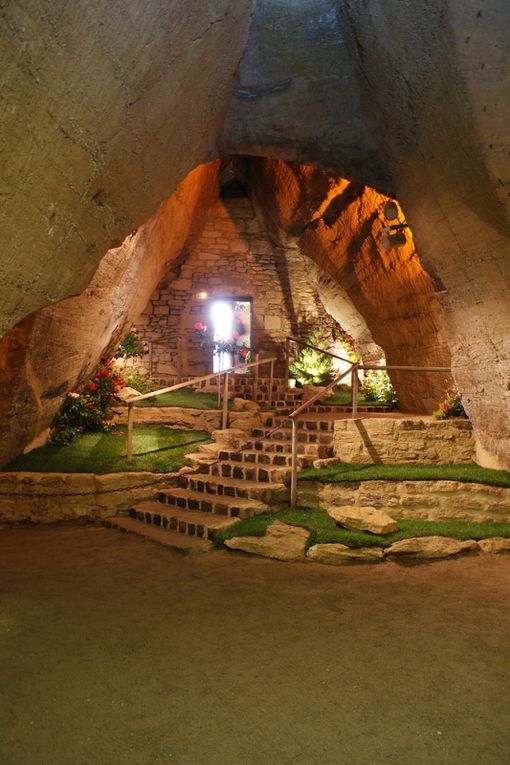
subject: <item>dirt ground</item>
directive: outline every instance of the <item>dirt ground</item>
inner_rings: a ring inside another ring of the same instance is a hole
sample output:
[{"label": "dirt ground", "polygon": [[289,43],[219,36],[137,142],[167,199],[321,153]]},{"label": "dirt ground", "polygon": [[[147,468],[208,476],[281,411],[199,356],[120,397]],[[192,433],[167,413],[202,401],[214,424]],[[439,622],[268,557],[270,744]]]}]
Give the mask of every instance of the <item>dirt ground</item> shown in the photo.
[{"label": "dirt ground", "polygon": [[484,556],[410,567],[398,565],[340,568],[309,564],[285,564],[224,552],[186,558],[135,537],[92,526],[65,526],[0,530],[0,765],[210,765],[422,765],[507,765],[510,761],[509,609],[510,557]]}]

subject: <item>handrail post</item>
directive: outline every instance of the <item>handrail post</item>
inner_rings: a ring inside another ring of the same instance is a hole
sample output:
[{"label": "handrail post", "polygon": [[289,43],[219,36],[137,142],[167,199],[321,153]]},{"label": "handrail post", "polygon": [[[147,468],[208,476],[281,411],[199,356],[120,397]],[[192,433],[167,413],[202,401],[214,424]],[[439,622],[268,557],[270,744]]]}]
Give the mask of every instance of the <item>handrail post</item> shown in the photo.
[{"label": "handrail post", "polygon": [[259,361],[260,353],[257,352],[255,355],[255,360],[256,364],[255,368],[254,389],[254,400],[257,401],[258,399],[259,377]]},{"label": "handrail post", "polygon": [[352,418],[355,418],[357,416],[358,408],[358,394],[359,388],[358,369],[358,365],[354,365],[352,369],[351,374],[351,381],[352,403]]},{"label": "handrail post", "polygon": [[128,403],[128,420],[127,443],[127,461],[130,462],[132,461],[133,451],[132,447],[133,429],[133,423],[134,407],[133,403]]},{"label": "handrail post", "polygon": [[272,393],[274,378],[274,360],[271,360],[270,365],[269,386],[269,402],[271,402],[272,398]]},{"label": "handrail post", "polygon": [[285,386],[287,390],[289,387],[289,380],[290,372],[289,374],[290,354],[290,340],[287,336],[285,343]]},{"label": "handrail post", "polygon": [[[226,429],[228,426],[228,386],[229,374],[230,373],[226,372],[224,378],[223,401],[222,424],[222,429]],[[220,382],[218,379],[218,384]]]},{"label": "handrail post", "polygon": [[290,502],[291,509],[295,509],[297,502],[297,449],[298,445],[297,430],[297,422],[295,418],[292,418],[292,452],[291,475]]}]

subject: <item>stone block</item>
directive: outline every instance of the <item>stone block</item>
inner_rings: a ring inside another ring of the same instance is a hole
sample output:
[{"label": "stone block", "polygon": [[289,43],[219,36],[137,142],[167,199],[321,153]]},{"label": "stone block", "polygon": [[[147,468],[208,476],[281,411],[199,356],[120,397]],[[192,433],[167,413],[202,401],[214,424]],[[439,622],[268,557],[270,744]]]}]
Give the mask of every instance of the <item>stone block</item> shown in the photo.
[{"label": "stone block", "polygon": [[330,565],[343,565],[384,562],[384,555],[382,549],[377,547],[372,547],[353,549],[339,543],[332,543],[330,544],[318,544],[310,547],[307,553],[307,558],[312,561]]},{"label": "stone block", "polygon": [[225,545],[229,548],[263,556],[283,561],[300,561],[305,559],[305,547],[310,533],[304,528],[289,525],[276,521],[268,527],[265,535],[261,537],[252,536],[240,537],[234,537],[225,541]]},{"label": "stone block", "polygon": [[359,507],[349,506],[342,506],[340,507],[326,507],[326,511],[336,522],[345,527],[350,529],[366,531],[377,534],[388,534],[398,530],[398,525],[396,521],[383,511],[379,510],[372,506]]},{"label": "stone block", "polygon": [[393,544],[389,547],[385,549],[384,554],[390,557],[396,557],[403,556],[412,558],[429,559],[438,559],[451,557],[463,553],[477,551],[478,545],[475,540],[458,540],[450,537],[434,536],[420,537],[402,540]]}]

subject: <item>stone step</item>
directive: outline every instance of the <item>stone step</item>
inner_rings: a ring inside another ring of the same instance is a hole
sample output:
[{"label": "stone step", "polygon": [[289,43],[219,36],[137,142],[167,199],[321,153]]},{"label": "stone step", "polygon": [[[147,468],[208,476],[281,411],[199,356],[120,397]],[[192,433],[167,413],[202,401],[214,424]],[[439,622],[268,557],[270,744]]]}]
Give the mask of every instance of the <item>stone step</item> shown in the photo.
[{"label": "stone step", "polygon": [[[271,438],[252,438],[245,443],[243,448],[247,450],[264,451],[290,454],[292,450],[291,440],[278,440]],[[332,450],[330,445],[313,443],[298,442],[298,452],[299,456],[313,456],[315,459],[320,458],[325,458],[331,455]]]},{"label": "stone step", "polygon": [[288,484],[290,480],[290,471],[288,467],[275,467],[270,465],[250,464],[237,461],[219,460],[214,463],[208,462],[202,462],[198,464],[197,473],[201,475],[212,475],[227,478],[242,479],[243,481],[265,483],[281,483]]},{"label": "stone step", "polygon": [[[305,443],[330,446],[333,440],[333,431],[322,431],[298,429],[297,436],[298,443]],[[290,441],[292,436],[292,428],[283,426],[272,432],[266,429],[253,428],[249,436],[258,440],[266,440],[271,432],[271,439],[278,441]]]},{"label": "stone step", "polygon": [[230,499],[235,498],[257,500],[266,504],[276,501],[284,501],[287,497],[288,491],[283,484],[273,483],[261,483],[253,481],[210,475],[205,476],[197,473],[191,473],[179,476],[179,488],[207,495],[224,499]]},{"label": "stone step", "polygon": [[[330,433],[334,432],[335,419],[317,419],[317,415],[313,415],[313,417],[307,418],[306,413],[302,415],[298,415],[297,421],[298,427],[298,432],[303,431],[317,431]],[[279,413],[280,414],[269,414],[264,419],[264,424],[270,429],[280,427],[286,431],[291,429],[291,419],[288,415]]]},{"label": "stone step", "polygon": [[[331,413],[352,413],[352,405],[348,404],[343,405],[337,404],[339,405],[314,404],[306,409],[306,413],[322,413],[326,414]],[[392,407],[379,404],[358,404],[358,413],[365,413],[370,412],[379,413],[386,413],[392,411]]]},{"label": "stone step", "polygon": [[162,529],[161,527],[149,525],[141,522],[135,518],[120,517],[107,519],[103,521],[103,525],[107,528],[116,529],[129,533],[134,533],[152,542],[154,542],[182,553],[191,554],[207,552],[213,549],[213,543],[208,539],[204,538],[183,536],[183,534]]},{"label": "stone step", "polygon": [[[239,451],[220,451],[218,455],[219,460],[225,460],[233,463],[250,464],[259,464],[277,467],[291,467],[291,454],[266,451],[249,450],[243,449]],[[304,467],[311,464],[316,457],[315,455],[307,456],[302,454],[298,459],[298,467]]]},{"label": "stone step", "polygon": [[239,521],[240,519],[202,511],[183,509],[176,506],[171,507],[167,504],[157,501],[146,501],[138,504],[133,510],[137,521],[171,532],[207,540],[213,541],[218,531],[224,528],[231,526]]},{"label": "stone step", "polygon": [[200,491],[194,491],[182,488],[172,488],[158,492],[158,501],[188,511],[199,511],[232,518],[247,518],[271,510],[266,503],[255,499],[214,495]]}]

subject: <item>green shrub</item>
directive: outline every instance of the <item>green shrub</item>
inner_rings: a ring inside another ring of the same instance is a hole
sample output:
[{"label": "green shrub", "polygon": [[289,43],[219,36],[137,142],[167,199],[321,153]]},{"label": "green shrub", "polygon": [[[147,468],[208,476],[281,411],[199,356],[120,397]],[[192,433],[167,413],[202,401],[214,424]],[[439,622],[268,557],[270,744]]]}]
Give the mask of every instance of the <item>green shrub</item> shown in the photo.
[{"label": "green shrub", "polygon": [[156,390],[158,386],[146,371],[133,368],[123,370],[123,375],[125,382],[125,386],[132,388],[142,394]]},{"label": "green shrub", "polygon": [[123,357],[125,358],[142,357],[146,352],[143,344],[132,330],[124,338],[119,345],[114,355],[114,358],[119,358]]},{"label": "green shrub", "polygon": [[365,375],[364,381],[361,387],[360,391],[363,395],[365,401],[395,406],[398,402],[397,394],[385,369],[379,370],[369,370]]},{"label": "green shrub", "polygon": [[307,344],[315,346],[320,350],[315,350],[308,348],[302,348],[298,356],[297,360],[289,365],[289,369],[291,376],[297,380],[300,384],[309,384],[320,385],[330,382],[334,376],[333,366],[331,357],[319,351],[322,350],[329,350],[331,343],[330,333],[325,327],[321,326],[316,329],[310,334],[306,340]]}]

